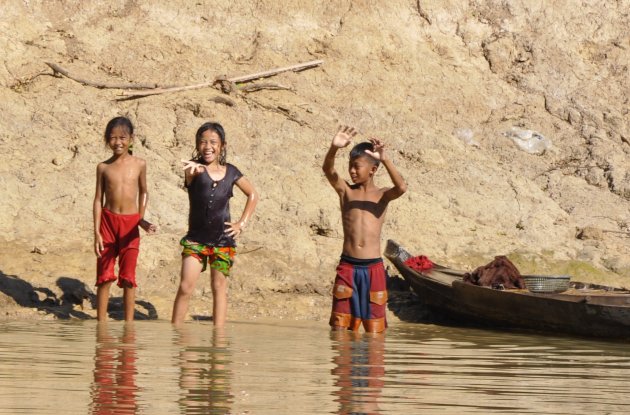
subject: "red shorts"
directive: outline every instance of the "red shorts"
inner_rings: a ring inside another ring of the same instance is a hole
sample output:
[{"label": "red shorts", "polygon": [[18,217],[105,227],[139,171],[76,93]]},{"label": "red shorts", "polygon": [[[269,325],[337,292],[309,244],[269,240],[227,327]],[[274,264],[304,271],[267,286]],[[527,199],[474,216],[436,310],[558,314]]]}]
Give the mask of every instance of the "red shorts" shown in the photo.
[{"label": "red shorts", "polygon": [[331,317],[329,322],[330,326],[358,330],[362,323],[367,332],[381,332],[387,327],[386,316],[387,293],[386,286],[386,274],[382,259],[378,258],[369,260],[357,259],[343,255],[337,269],[337,273],[333,289],[333,301]]},{"label": "red shorts", "polygon": [[139,242],[140,242],[138,225],[140,220],[140,214],[115,214],[103,207],[101,216],[100,233],[103,240],[104,249],[101,253],[101,257],[97,259],[97,286],[107,282],[116,280],[114,269],[116,258],[119,257],[119,274],[117,286],[122,287],[124,281],[130,283],[133,287],[137,287],[135,272],[139,250]]}]

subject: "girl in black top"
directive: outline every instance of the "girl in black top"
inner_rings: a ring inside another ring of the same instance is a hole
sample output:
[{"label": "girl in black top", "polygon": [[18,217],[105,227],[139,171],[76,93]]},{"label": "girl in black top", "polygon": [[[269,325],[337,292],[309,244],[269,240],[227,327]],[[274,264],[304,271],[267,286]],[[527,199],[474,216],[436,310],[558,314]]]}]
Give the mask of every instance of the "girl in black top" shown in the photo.
[{"label": "girl in black top", "polygon": [[[240,236],[247,222],[253,213],[258,200],[258,195],[254,187],[235,166],[226,162],[226,152],[227,146],[224,129],[220,124],[209,122],[202,125],[196,133],[196,144],[193,160],[184,160],[185,184],[188,190],[190,207],[188,232],[180,242],[183,247],[182,257],[181,280],[173,308],[172,323],[177,324],[183,322],[195,284],[203,270],[210,264],[213,298],[213,324],[222,328],[225,322],[227,311],[227,281],[235,253],[236,239]],[[229,200],[233,195],[232,189],[235,184],[246,196],[247,200],[243,213],[238,221],[231,222],[229,206]]]}]

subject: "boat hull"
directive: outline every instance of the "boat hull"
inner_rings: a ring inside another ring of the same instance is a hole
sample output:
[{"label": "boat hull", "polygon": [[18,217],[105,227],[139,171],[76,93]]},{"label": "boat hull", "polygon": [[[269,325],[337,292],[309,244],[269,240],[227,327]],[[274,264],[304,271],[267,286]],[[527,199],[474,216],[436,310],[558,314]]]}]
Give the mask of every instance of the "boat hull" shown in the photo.
[{"label": "boat hull", "polygon": [[596,286],[578,283],[565,293],[547,294],[530,292],[522,289],[508,290],[500,290],[468,284],[462,281],[462,272],[439,266],[428,272],[419,272],[405,265],[404,261],[412,255],[394,241],[389,241],[385,254],[427,307],[438,316],[443,316],[468,324],[505,328],[530,329],[558,333],[611,338],[630,338],[630,291],[610,287]]}]

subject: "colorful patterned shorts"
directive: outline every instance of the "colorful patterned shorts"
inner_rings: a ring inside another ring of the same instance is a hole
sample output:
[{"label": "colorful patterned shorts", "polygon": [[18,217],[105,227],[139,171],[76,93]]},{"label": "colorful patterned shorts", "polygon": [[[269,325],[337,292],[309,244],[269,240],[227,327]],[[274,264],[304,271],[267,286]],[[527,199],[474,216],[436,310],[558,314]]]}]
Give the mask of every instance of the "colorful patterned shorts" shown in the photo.
[{"label": "colorful patterned shorts", "polygon": [[208,262],[210,263],[210,268],[215,269],[227,276],[229,276],[231,268],[233,264],[236,251],[235,247],[215,247],[199,243],[182,238],[179,244],[183,246],[182,257],[192,256],[200,261],[203,265],[202,272],[206,270]]},{"label": "colorful patterned shorts", "polygon": [[332,311],[329,323],[332,327],[349,329],[356,332],[362,324],[367,332],[382,332],[387,328],[386,313],[386,307],[388,298],[386,284],[387,275],[381,258],[367,259],[358,259],[343,255],[337,268],[337,274],[334,282]]}]

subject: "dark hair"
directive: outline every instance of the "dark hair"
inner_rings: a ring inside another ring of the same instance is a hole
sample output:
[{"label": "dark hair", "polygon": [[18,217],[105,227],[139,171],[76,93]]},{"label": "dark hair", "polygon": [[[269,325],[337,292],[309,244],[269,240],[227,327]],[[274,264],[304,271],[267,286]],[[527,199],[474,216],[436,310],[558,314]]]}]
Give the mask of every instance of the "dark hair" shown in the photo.
[{"label": "dark hair", "polygon": [[200,126],[196,133],[195,138],[195,149],[192,155],[193,159],[197,160],[201,157],[198,151],[198,147],[202,137],[203,133],[209,130],[216,132],[219,137],[221,141],[221,152],[219,156],[219,162],[222,166],[226,164],[226,150],[225,145],[226,141],[224,128],[219,123],[211,122],[207,122]]},{"label": "dark hair", "polygon": [[[129,119],[125,117],[115,117],[109,121],[106,127],[104,135],[104,140],[106,145],[108,144],[112,131],[116,127],[125,127],[130,135],[133,135],[134,131],[133,125]],[[132,154],[133,150],[131,143],[128,150],[128,154]]]},{"label": "dark hair", "polygon": [[373,152],[374,150],[373,144],[369,142],[361,142],[353,147],[350,153],[350,161],[360,157],[367,157],[374,165],[379,166],[380,161],[371,156],[364,151],[368,150]]}]

